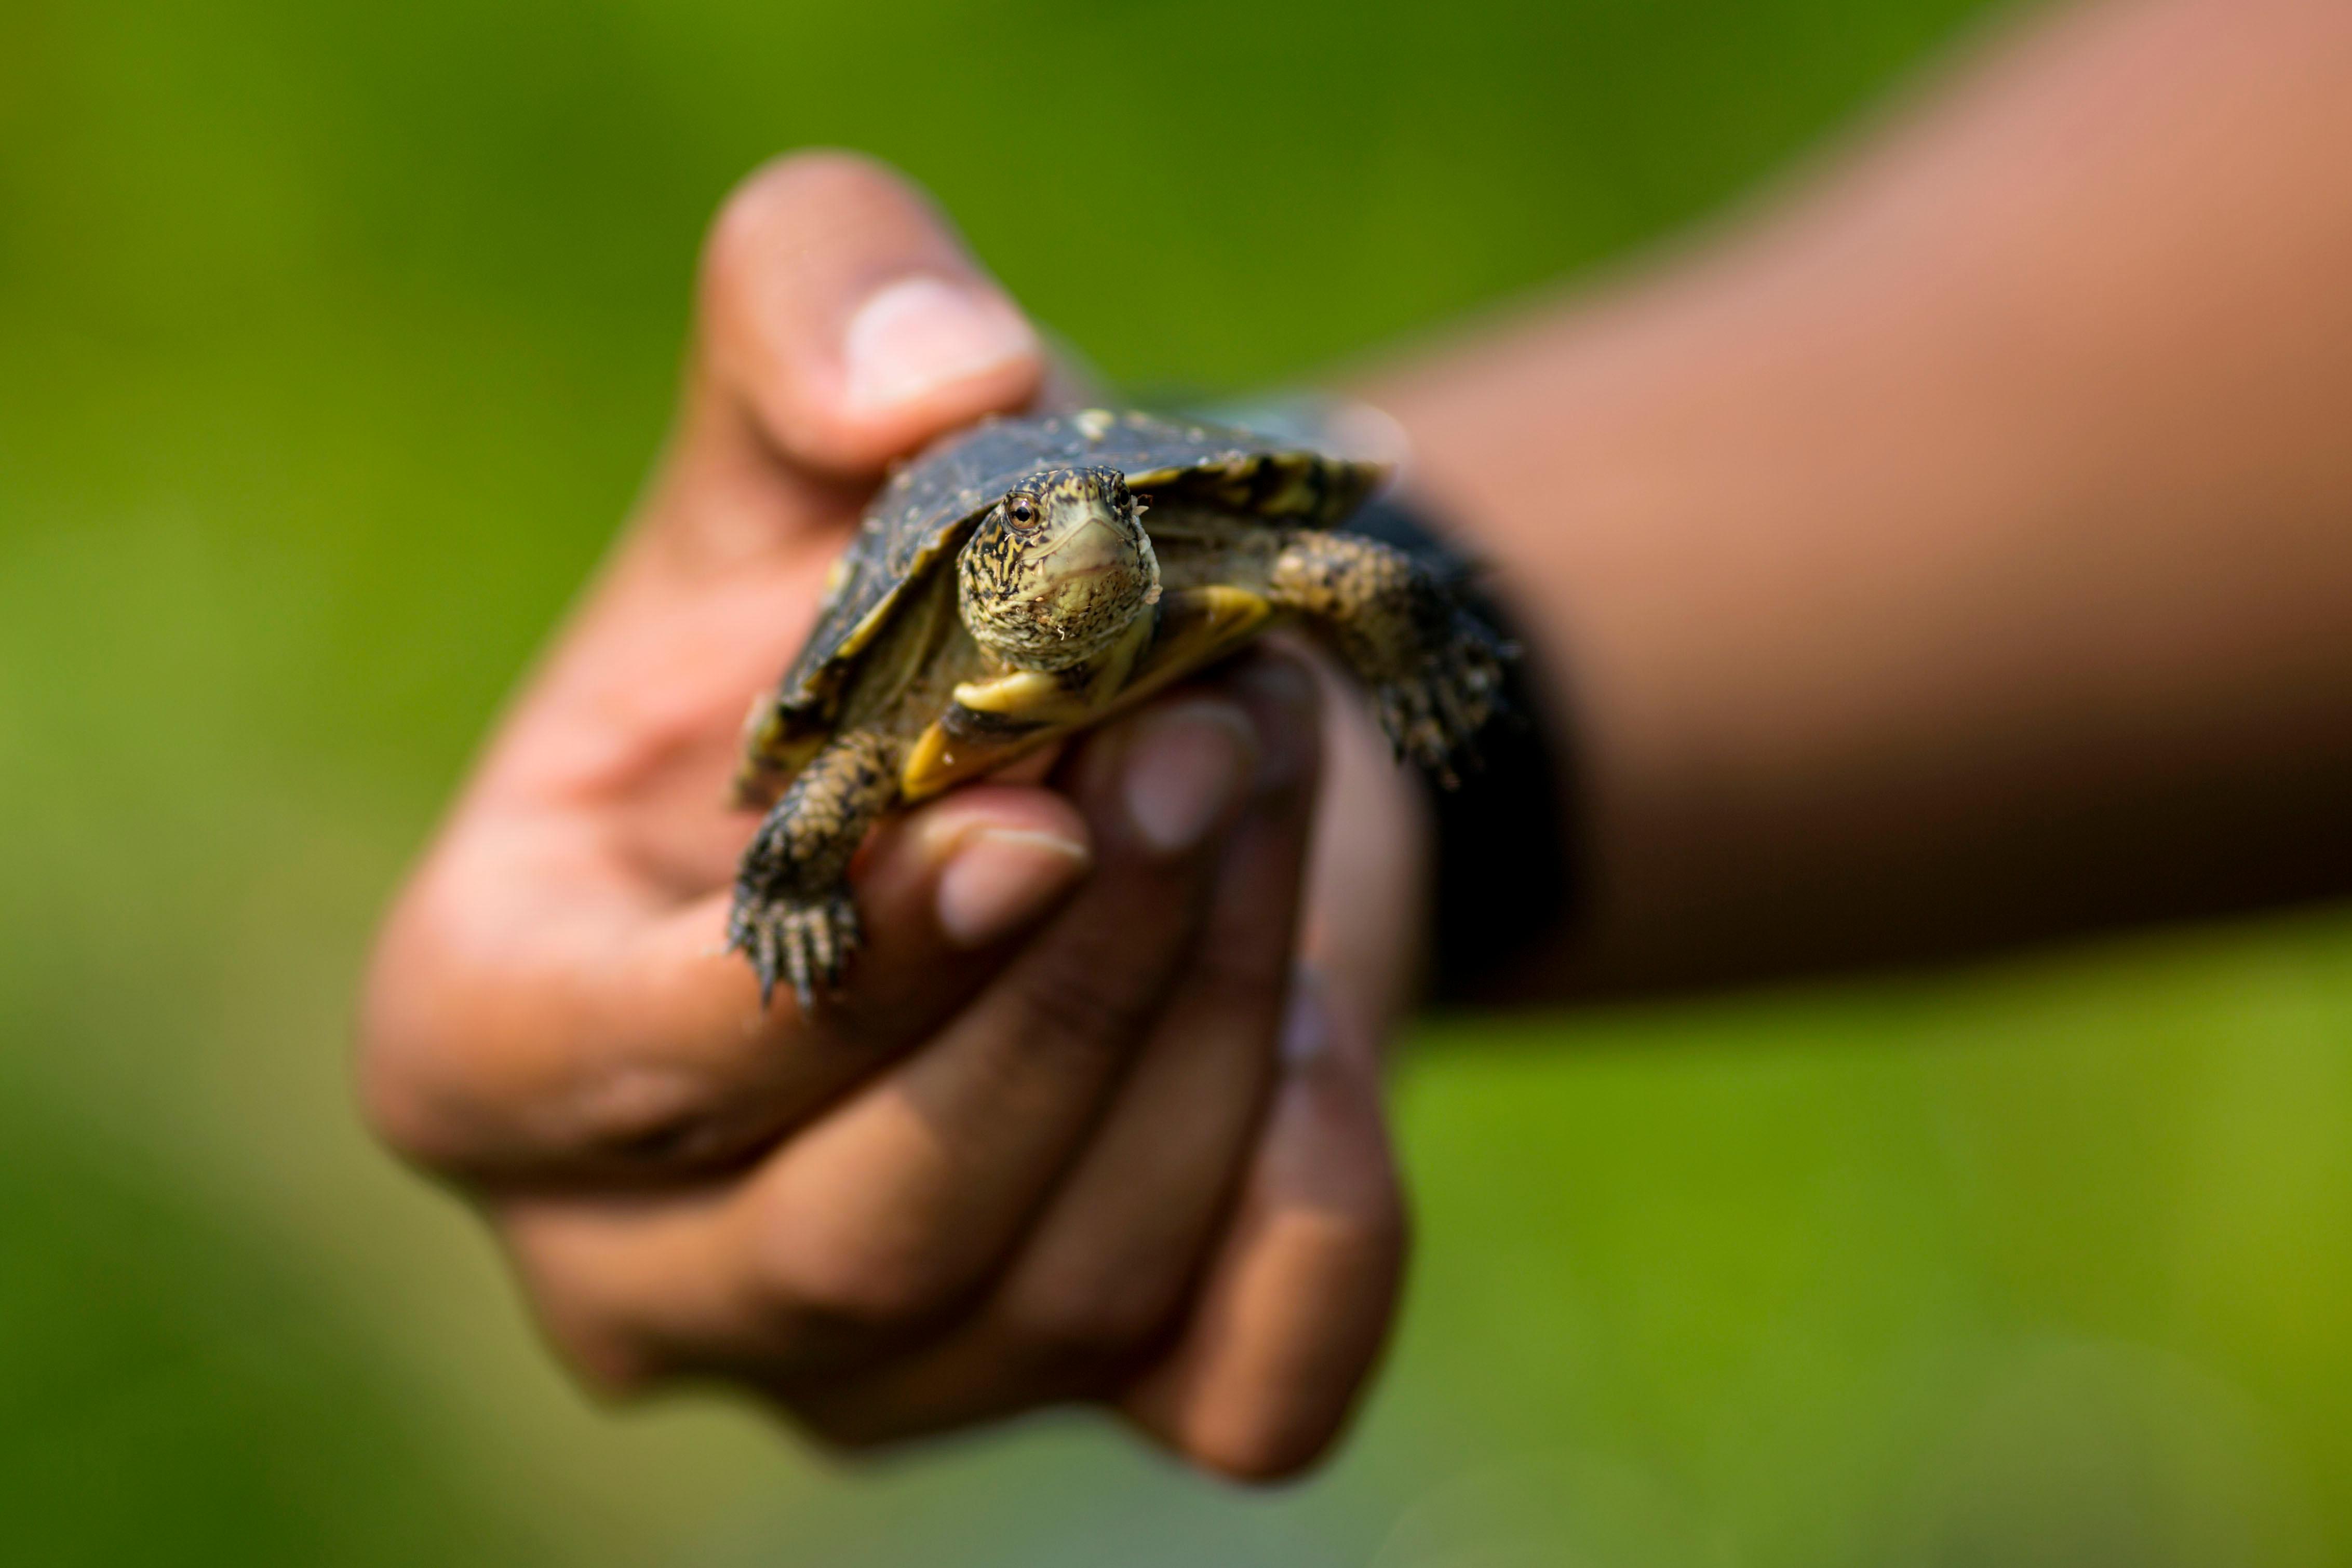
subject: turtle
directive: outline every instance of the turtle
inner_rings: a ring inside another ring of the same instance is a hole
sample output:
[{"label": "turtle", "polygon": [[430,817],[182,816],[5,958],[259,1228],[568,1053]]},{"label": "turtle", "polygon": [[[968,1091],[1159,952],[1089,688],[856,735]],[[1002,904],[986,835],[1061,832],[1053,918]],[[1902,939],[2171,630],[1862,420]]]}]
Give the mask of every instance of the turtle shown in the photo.
[{"label": "turtle", "polygon": [[1387,468],[1236,429],[1144,413],[1087,412],[988,420],[943,439],[886,480],[831,572],[814,627],[776,687],[752,705],[733,789],[737,806],[766,811],[739,862],[727,941],[755,967],[763,1009],[783,977],[806,1014],[840,986],[861,937],[846,873],[867,831],[887,813],[991,771],[1047,742],[1097,724],[1286,622],[1318,636],[1369,689],[1395,749],[1451,788],[1476,732],[1503,707],[1504,673],[1517,651],[1468,608],[1458,590],[1402,549],[1338,528],[1387,478]]}]

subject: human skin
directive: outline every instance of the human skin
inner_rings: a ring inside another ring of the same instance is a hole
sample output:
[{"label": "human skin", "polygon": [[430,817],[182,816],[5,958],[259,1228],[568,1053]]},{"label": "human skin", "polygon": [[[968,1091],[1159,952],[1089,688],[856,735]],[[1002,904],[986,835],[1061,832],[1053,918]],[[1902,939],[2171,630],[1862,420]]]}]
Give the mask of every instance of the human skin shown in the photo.
[{"label": "human skin", "polygon": [[[714,227],[684,409],[667,460],[605,571],[510,713],[385,928],[362,1017],[364,1095],[394,1144],[477,1192],[561,1352],[600,1385],[713,1376],[750,1386],[845,1444],[934,1432],[1055,1400],[1097,1400],[1198,1464],[1251,1479],[1286,1474],[1325,1451],[1375,1359],[1400,1268],[1402,1215],[1380,1124],[1378,1045],[1410,998],[1426,909],[1426,827],[1346,694],[1325,692],[1319,749],[1278,662],[1180,698],[1090,740],[1046,788],[992,783],[927,806],[878,835],[856,879],[871,945],[850,998],[814,1021],[757,1009],[747,967],[717,953],[729,868],[751,824],[716,810],[744,702],[781,667],[879,464],[984,411],[1023,404],[1047,373],[1018,318],[916,198],[871,165],[820,157],[784,162],[748,183]],[[2311,0],[2155,0],[2089,6],[2018,27],[1917,108],[1757,214],[1620,285],[1394,361],[1354,382],[1411,434],[1417,490],[1488,559],[1562,721],[1585,896],[1495,995],[1556,999],[1947,956],[2123,919],[2237,908],[2352,884],[2352,11]],[[1121,767],[1140,756],[1172,794],[1139,811]],[[1285,1007],[1315,1052],[1277,1053]],[[1154,849],[1151,813],[1200,835]],[[1302,945],[1321,986],[1286,981]]]},{"label": "human skin", "polygon": [[[868,939],[847,992],[803,1017],[787,995],[763,1009],[749,964],[722,949],[731,872],[757,816],[725,808],[744,708],[793,655],[883,463],[983,413],[1029,402],[1048,373],[1032,331],[916,193],[869,162],[824,153],[783,160],[746,182],[715,223],[702,269],[695,348],[671,447],[608,563],[514,703],[384,925],[362,1002],[361,1070],[366,1108],[392,1145],[469,1189],[503,1240],[553,1345],[591,1384],[620,1393],[690,1378],[752,1388],[835,1444],[863,1447],[1062,1401],[1096,1400],[1195,1463],[1244,1479],[1288,1474],[1328,1447],[1378,1353],[1394,1299],[1404,1226],[1381,1115],[1378,1051],[1415,971],[1427,836],[1421,802],[1353,702],[1326,702],[1315,670],[1294,654],[1265,653],[1085,739],[1054,774],[953,791],[879,830],[852,877]],[[1308,857],[1317,802],[1373,840]]]},{"label": "human skin", "polygon": [[1734,226],[1597,295],[1532,312],[1363,377],[1359,388],[1409,430],[1419,483],[1501,569],[1494,576],[1571,721],[1586,886],[1578,919],[1498,989],[1549,998],[1660,989],[1951,956],[2127,920],[2200,915],[2344,891],[2352,868],[2352,8],[2309,0],[2164,0],[2090,5],[2012,29],[1954,65],[1927,100]]}]

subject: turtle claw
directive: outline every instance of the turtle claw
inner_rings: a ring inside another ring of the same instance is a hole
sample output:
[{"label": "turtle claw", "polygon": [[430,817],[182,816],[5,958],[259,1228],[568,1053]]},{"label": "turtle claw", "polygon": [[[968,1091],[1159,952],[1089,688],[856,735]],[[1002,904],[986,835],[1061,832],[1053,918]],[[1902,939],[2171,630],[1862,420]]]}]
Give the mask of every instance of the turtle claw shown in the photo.
[{"label": "turtle claw", "polygon": [[769,1006],[779,979],[789,980],[803,1017],[814,1014],[820,994],[837,990],[862,937],[855,906],[845,890],[813,896],[765,895],[740,888],[729,931],[729,950],[742,952],[751,960],[758,979],[762,1008]]},{"label": "turtle claw", "polygon": [[1475,735],[1504,707],[1503,687],[1507,665],[1518,657],[1517,647],[1501,639],[1479,619],[1466,612],[1457,612],[1448,636],[1432,647],[1411,675],[1381,684],[1375,693],[1379,716],[1401,759],[1411,759],[1449,790],[1460,785],[1459,768],[1476,768]]},{"label": "turtle claw", "polygon": [[789,979],[804,1017],[813,1013],[822,993],[836,990],[860,943],[859,924],[845,879],[848,863],[866,831],[898,793],[898,759],[894,740],[875,731],[838,735],[803,769],[751,836],[738,868],[727,946],[747,956],[757,974],[763,1010],[780,981]]}]

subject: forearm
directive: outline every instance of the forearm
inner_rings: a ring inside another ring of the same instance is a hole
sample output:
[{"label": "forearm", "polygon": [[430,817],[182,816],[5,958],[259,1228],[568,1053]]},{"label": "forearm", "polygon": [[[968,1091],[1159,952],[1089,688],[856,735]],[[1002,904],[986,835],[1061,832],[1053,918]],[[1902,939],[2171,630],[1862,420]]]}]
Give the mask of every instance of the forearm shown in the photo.
[{"label": "forearm", "polygon": [[2211,909],[2352,885],[2352,12],[2338,5],[2198,2],[2092,7],[2033,26],[1795,202],[1640,285],[1401,366],[1367,387],[1412,435],[1419,479],[1496,562],[1572,733],[1589,894],[1577,929],[1537,967],[1548,990],[1682,982],[1958,950],[2133,915]]}]

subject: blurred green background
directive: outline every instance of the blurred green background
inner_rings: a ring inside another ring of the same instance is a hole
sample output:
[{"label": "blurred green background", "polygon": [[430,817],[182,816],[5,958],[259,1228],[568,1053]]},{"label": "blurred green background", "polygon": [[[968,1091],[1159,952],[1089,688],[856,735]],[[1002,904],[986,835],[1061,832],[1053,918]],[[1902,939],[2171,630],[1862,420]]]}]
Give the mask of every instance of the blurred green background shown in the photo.
[{"label": "blurred green background", "polygon": [[[699,227],[730,181],[772,151],[818,141],[868,148],[928,182],[1014,290],[1118,379],[1225,392],[1286,379],[1650,242],[1739,195],[1982,23],[1968,0],[1378,0],[751,5],[737,0],[433,0],[373,9],[271,0],[0,0],[0,1559],[30,1563],[1329,1565],[2322,1564],[2352,1532],[2352,922],[2333,915],[2133,940],[1967,973],[1423,1034],[1398,1097],[1423,1238],[1406,1325],[1384,1385],[1339,1462],[1302,1487],[1247,1496],[1180,1474],[1076,1416],[847,1471],[738,1406],[691,1401],[616,1416],[576,1397],[537,1350],[488,1246],[458,1207],[374,1153],[348,1109],[346,1016],[373,916],[506,689],[624,513],[664,423]],[[1087,203],[1128,237],[1108,256],[1039,212]],[[1064,73],[1099,96],[1021,89]]]}]

